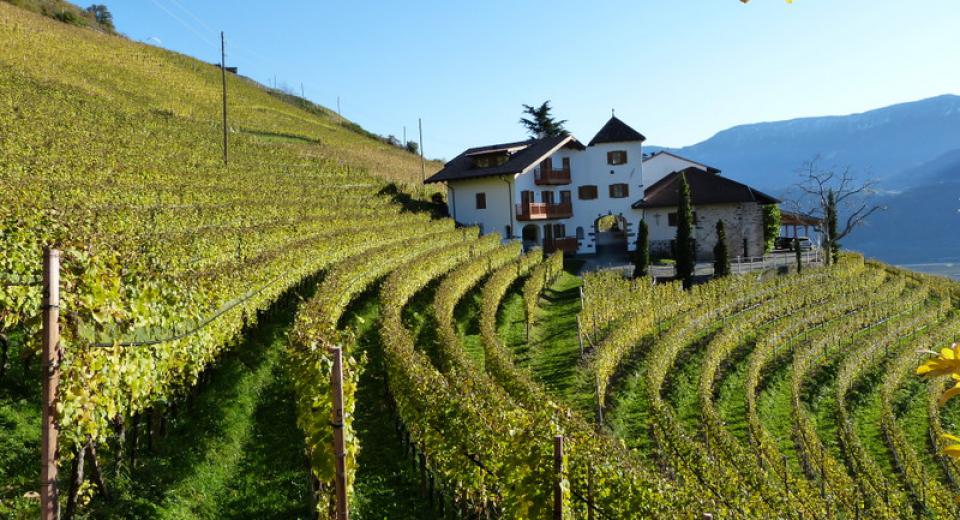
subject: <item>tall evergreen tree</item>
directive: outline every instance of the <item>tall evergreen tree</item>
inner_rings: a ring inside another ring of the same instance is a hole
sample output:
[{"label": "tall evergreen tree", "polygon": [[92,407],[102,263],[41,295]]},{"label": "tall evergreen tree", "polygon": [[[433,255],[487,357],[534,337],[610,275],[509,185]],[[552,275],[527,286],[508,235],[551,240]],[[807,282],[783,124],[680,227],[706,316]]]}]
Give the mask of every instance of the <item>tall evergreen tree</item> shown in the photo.
[{"label": "tall evergreen tree", "polygon": [[782,214],[779,205],[775,204],[770,204],[762,207],[763,226],[765,247],[764,252],[769,252],[773,250],[775,246],[776,239],[779,235],[781,226]]},{"label": "tall evergreen tree", "polygon": [[681,179],[679,194],[676,237],[675,242],[676,270],[678,278],[682,281],[684,288],[690,288],[692,285],[696,259],[695,254],[695,244],[693,234],[694,221],[691,199],[690,187],[684,174]]},{"label": "tall evergreen tree", "polygon": [[520,122],[526,129],[533,138],[556,137],[569,135],[569,132],[563,127],[567,120],[556,120],[551,113],[552,109],[549,99],[537,107],[524,104],[523,114],[530,117],[521,117]]},{"label": "tall evergreen tree", "polygon": [[803,269],[802,264],[802,253],[799,238],[795,237],[793,241],[793,244],[795,252],[795,256],[797,267],[797,272],[801,273]]},{"label": "tall evergreen tree", "polygon": [[634,254],[634,277],[641,277],[647,275],[650,261],[649,248],[649,231],[646,222],[642,219],[639,224],[635,253]]},{"label": "tall evergreen tree", "polygon": [[714,256],[714,277],[722,277],[730,274],[730,264],[728,250],[726,244],[726,236],[723,220],[718,220],[716,227],[717,242],[713,250]]},{"label": "tall evergreen tree", "polygon": [[838,236],[838,221],[836,196],[834,190],[830,189],[827,194],[824,224],[826,228],[826,264],[836,263],[839,258],[839,254],[840,246]]}]

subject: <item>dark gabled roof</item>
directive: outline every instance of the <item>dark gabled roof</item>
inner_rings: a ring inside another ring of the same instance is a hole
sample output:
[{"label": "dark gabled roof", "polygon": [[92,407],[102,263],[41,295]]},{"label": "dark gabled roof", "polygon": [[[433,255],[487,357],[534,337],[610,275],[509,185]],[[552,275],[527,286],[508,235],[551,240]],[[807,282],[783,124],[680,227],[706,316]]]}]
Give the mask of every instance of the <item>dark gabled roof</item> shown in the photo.
[{"label": "dark gabled roof", "polygon": [[763,205],[780,203],[778,199],[758,191],[746,185],[696,167],[690,167],[680,171],[671,173],[655,183],[645,190],[644,198],[634,203],[632,207],[638,209],[643,208],[676,207],[679,201],[679,189],[681,176],[685,176],[690,188],[692,206],[699,206],[736,203],[753,202]]},{"label": "dark gabled roof", "polygon": [[[582,150],[584,146],[572,136],[558,136],[511,143],[507,143],[471,148],[465,151],[444,165],[443,169],[427,179],[425,183],[431,183],[494,176],[509,175],[519,173],[538,163],[556,150],[564,146],[571,146]],[[507,153],[512,151],[507,161],[500,165],[484,168],[476,168],[473,164],[473,157],[487,153]]]},{"label": "dark gabled roof", "polygon": [[642,142],[646,140],[644,136],[616,117],[612,116],[609,121],[605,124],[589,143],[588,146],[592,146],[596,144],[639,141]]},{"label": "dark gabled roof", "polygon": [[719,173],[722,171],[716,168],[690,159],[665,150],[660,150],[643,158],[643,162],[646,162],[655,158],[656,157],[663,155],[669,156],[701,166],[703,169],[711,173]]},{"label": "dark gabled roof", "polygon": [[818,226],[822,224],[823,219],[804,213],[800,213],[783,210],[781,210],[781,225],[809,225]]}]

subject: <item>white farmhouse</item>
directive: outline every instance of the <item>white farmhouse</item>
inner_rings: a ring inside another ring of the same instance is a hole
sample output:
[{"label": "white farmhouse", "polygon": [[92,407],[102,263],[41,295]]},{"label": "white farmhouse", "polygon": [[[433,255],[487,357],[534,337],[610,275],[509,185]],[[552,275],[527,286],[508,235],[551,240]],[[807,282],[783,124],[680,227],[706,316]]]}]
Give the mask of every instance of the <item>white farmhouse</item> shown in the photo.
[{"label": "white farmhouse", "polygon": [[[459,224],[479,226],[482,233],[497,232],[507,238],[521,239],[526,247],[541,246],[547,251],[560,250],[570,253],[596,253],[599,245],[627,250],[634,250],[637,225],[643,219],[647,221],[652,254],[668,256],[676,229],[676,210],[680,177],[685,176],[691,188],[691,197],[696,213],[696,235],[698,257],[706,259],[712,257],[716,221],[723,218],[727,232],[727,246],[732,255],[759,256],[763,254],[762,206],[780,202],[754,189],[721,176],[719,170],[666,152],[644,155],[643,148],[644,136],[617,118],[612,117],[586,146],[572,136],[552,137],[468,149],[446,164],[444,168],[425,182],[446,182],[449,213]],[[598,223],[604,216],[612,216],[616,223],[613,232],[601,232]]]}]

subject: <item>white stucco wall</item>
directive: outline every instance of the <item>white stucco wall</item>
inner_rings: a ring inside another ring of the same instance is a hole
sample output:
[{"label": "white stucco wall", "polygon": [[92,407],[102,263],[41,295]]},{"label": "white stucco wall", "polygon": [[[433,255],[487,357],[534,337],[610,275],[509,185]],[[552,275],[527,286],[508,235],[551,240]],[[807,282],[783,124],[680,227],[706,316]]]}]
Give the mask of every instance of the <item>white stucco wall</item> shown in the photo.
[{"label": "white stucco wall", "polygon": [[[447,200],[451,216],[459,223],[466,225],[481,225],[483,234],[494,232],[500,233],[505,239],[506,227],[511,224],[511,216],[514,209],[512,205],[508,183],[509,177],[487,177],[476,179],[470,179],[448,184]],[[486,193],[486,209],[480,209],[476,208],[476,193]]]}]

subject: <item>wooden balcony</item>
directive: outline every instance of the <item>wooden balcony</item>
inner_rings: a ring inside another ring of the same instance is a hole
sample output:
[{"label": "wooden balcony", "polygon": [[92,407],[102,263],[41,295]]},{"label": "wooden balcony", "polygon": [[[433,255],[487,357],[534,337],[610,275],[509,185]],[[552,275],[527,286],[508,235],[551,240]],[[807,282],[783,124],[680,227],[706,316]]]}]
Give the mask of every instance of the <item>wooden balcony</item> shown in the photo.
[{"label": "wooden balcony", "polygon": [[545,240],[543,248],[545,253],[551,253],[558,250],[562,251],[566,254],[575,254],[578,249],[578,241],[576,237],[563,237],[559,238],[549,239]]},{"label": "wooden balcony", "polygon": [[534,180],[536,185],[567,185],[571,183],[571,173],[569,168],[558,170],[547,169],[542,167],[534,171]]},{"label": "wooden balcony", "polygon": [[541,220],[550,219],[568,218],[572,216],[572,205],[570,202],[560,203],[532,203],[521,203],[516,205],[516,216],[519,221]]}]

